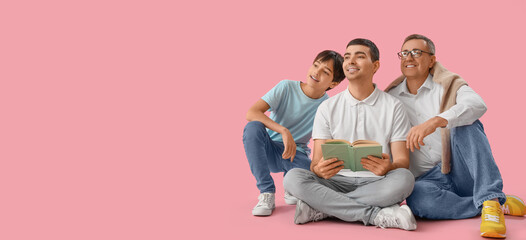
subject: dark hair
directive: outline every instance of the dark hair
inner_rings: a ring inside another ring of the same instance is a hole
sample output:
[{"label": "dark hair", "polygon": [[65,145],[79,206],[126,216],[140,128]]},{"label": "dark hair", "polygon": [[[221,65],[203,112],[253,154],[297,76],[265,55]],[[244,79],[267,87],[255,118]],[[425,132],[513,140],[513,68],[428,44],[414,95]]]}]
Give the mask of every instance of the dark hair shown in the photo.
[{"label": "dark hair", "polygon": [[[323,62],[327,62],[328,61],[333,60],[333,81],[331,82],[341,82],[345,77],[345,76],[342,65],[343,65],[343,57],[337,52],[330,50],[324,50],[317,55],[314,60],[313,63],[317,61]],[[332,89],[330,88],[325,91]]]},{"label": "dark hair", "polygon": [[415,39],[421,39],[425,41],[428,47],[428,51],[433,55],[435,55],[435,46],[432,40],[425,36],[418,34],[412,34],[405,38],[404,42],[403,43],[404,45],[407,41]]},{"label": "dark hair", "polygon": [[371,41],[367,39],[359,38],[357,38],[352,40],[348,43],[346,48],[352,45],[362,45],[368,47],[370,51],[371,57],[372,62],[378,61],[380,56],[379,55],[379,51],[376,45]]}]

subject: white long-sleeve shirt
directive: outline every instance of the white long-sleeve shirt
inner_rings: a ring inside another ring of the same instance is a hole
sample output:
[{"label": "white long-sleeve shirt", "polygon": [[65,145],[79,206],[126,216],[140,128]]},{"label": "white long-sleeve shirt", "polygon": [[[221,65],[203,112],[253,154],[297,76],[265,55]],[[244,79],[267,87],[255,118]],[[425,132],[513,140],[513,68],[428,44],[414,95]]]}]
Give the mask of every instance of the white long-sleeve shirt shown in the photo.
[{"label": "white long-sleeve shirt", "polygon": [[[406,79],[400,84],[388,92],[390,94],[399,99],[404,104],[412,127],[419,125],[436,116],[442,117],[448,121],[447,129],[471,124],[482,116],[486,112],[487,108],[483,100],[473,89],[466,85],[463,86],[457,91],[456,104],[442,113],[440,113],[440,106],[444,90],[441,85],[432,81],[432,75],[428,75],[428,77],[424,83],[418,90],[416,95],[411,94],[408,89]],[[428,171],[436,165],[441,162],[442,146],[440,131],[438,128],[435,132],[423,139],[425,146],[420,146],[420,150],[415,149],[415,152],[410,152],[410,171],[417,177]]]}]

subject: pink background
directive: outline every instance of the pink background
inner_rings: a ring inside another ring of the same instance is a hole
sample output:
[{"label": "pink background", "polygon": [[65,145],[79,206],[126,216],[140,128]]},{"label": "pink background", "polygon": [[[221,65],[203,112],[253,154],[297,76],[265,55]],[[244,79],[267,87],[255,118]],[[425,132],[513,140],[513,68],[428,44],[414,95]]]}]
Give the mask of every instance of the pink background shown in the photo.
[{"label": "pink background", "polygon": [[[184,239],[230,238],[235,239],[318,239],[323,237],[383,239],[437,239],[446,238],[478,239],[479,218],[454,221],[419,221],[418,231],[385,230],[337,221],[326,221],[299,226],[293,224],[294,207],[283,204],[282,174],[274,174],[278,189],[276,210],[272,217],[260,218],[250,215],[258,194],[244,154],[241,138],[247,109],[281,79],[303,80],[315,54],[328,48],[342,52],[350,39],[361,37],[372,39],[380,48],[381,67],[374,80],[382,89],[401,72],[396,54],[405,36],[414,33],[427,35],[436,42],[438,60],[451,70],[463,76],[486,101],[489,110],[482,119],[505,184],[504,191],[525,197],[524,177],[523,137],[526,133],[524,110],[525,95],[524,60],[526,50],[524,29],[526,2],[521,0],[483,1],[406,1],[402,2],[328,1],[221,1],[7,1],[0,4],[0,80],[0,194],[0,239]],[[526,219],[507,216],[508,239],[526,239]],[[348,84],[345,79],[339,88],[328,92],[331,96],[345,89]]]}]

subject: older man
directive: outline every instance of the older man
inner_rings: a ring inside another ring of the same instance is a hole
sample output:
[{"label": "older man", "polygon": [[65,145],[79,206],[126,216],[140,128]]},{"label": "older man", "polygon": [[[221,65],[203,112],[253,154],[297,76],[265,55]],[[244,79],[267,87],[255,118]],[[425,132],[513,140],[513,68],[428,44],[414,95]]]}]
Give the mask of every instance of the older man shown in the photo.
[{"label": "older man", "polygon": [[410,170],[417,177],[413,192],[406,201],[416,216],[432,219],[460,219],[474,217],[482,212],[481,236],[488,237],[505,238],[506,230],[501,204],[505,204],[508,213],[514,215],[524,215],[524,203],[516,196],[507,196],[502,192],[503,184],[499,170],[493,158],[489,143],[479,118],[486,112],[486,105],[480,96],[458,75],[447,70],[436,60],[434,43],[425,36],[414,34],[406,38],[398,55],[401,61],[401,70],[403,74],[387,87],[386,92],[402,101],[407,111],[412,127],[407,137],[407,148],[411,150],[410,157]]}]

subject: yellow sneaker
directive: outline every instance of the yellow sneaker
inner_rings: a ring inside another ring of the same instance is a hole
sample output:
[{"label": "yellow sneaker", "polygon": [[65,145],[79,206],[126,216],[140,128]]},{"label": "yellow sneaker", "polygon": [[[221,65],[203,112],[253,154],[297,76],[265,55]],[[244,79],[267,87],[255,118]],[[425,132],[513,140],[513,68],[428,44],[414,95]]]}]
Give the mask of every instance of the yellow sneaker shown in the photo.
[{"label": "yellow sneaker", "polygon": [[516,196],[512,195],[506,195],[507,198],[505,204],[501,207],[504,214],[516,216],[524,216],[526,213],[526,207],[523,200]]},{"label": "yellow sneaker", "polygon": [[506,238],[506,230],[503,212],[499,203],[495,201],[490,201],[483,202],[482,214],[481,216],[482,220],[480,229],[482,237],[499,238]]}]

